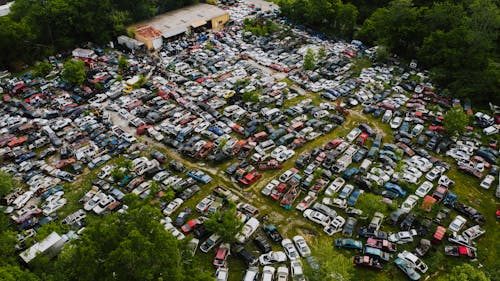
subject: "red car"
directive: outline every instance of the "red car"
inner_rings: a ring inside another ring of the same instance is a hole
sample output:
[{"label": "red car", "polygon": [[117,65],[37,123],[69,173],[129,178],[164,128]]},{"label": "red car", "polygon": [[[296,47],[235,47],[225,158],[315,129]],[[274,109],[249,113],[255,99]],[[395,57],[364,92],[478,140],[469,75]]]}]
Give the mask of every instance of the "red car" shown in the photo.
[{"label": "red car", "polygon": [[328,150],[334,149],[335,148],[339,146],[343,141],[344,140],[339,139],[335,139],[330,141],[325,145],[325,147],[324,148]]},{"label": "red car", "polygon": [[181,231],[185,234],[187,234],[194,230],[197,226],[202,224],[202,222],[198,219],[193,219],[189,221],[181,227]]},{"label": "red car", "polygon": [[227,259],[230,254],[229,245],[230,244],[222,244],[217,250],[216,255],[214,259],[213,264],[217,267],[225,267],[227,264]]},{"label": "red car", "polygon": [[241,184],[246,185],[251,185],[261,178],[262,176],[262,174],[261,174],[254,170],[254,171],[251,172],[247,174],[241,179],[239,181]]},{"label": "red car", "polygon": [[16,138],[10,141],[7,145],[8,147],[12,148],[23,144],[26,140],[24,137],[19,137],[21,138]]}]

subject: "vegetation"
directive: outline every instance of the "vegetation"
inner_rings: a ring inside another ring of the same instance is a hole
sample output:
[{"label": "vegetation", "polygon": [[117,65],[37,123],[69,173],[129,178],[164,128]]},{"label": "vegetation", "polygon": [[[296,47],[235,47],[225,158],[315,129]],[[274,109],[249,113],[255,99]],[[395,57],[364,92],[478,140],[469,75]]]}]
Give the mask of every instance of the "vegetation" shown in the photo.
[{"label": "vegetation", "polygon": [[122,72],[126,70],[129,66],[128,60],[124,56],[120,56],[118,60],[118,64],[119,68]]},{"label": "vegetation", "polygon": [[280,0],[279,3],[282,13],[294,21],[311,27],[327,35],[339,36],[348,38],[352,38],[358,14],[358,9],[351,3],[344,3],[340,0]]},{"label": "vegetation", "polygon": [[255,91],[249,91],[244,93],[243,92],[242,99],[244,102],[254,102],[254,103],[258,102],[259,98],[259,96],[257,92]]},{"label": "vegetation", "polygon": [[359,198],[355,207],[363,211],[363,215],[366,216],[371,217],[376,212],[388,213],[388,210],[393,208],[394,207],[383,202],[382,203],[382,198],[381,196],[370,193],[365,192],[359,196]]},{"label": "vegetation", "polygon": [[[500,96],[495,94],[500,85],[500,61],[498,40],[500,27],[500,9],[497,2],[489,0],[458,1],[414,1],[410,0],[378,1],[352,0],[343,3],[339,0],[279,0],[283,14],[299,24],[304,24],[328,35],[350,38],[355,37],[368,44],[376,44],[382,47],[381,52],[377,57],[377,61],[383,61],[391,53],[397,54],[408,60],[417,58],[424,67],[431,69],[431,77],[438,86],[451,92],[454,96],[474,98],[475,102],[500,102]],[[357,21],[361,26],[359,32],[353,33]]]},{"label": "vegetation", "polygon": [[47,76],[52,70],[52,66],[50,63],[46,62],[39,62],[35,64],[34,71],[34,76],[43,77]]},{"label": "vegetation", "polygon": [[441,277],[436,280],[440,281],[486,281],[490,280],[485,274],[485,273],[479,270],[471,265],[467,263],[463,263],[462,265],[456,266],[452,269],[450,274]]},{"label": "vegetation", "polygon": [[243,224],[240,219],[236,215],[236,207],[234,203],[231,203],[229,207],[226,211],[221,211],[219,210],[210,216],[208,220],[204,223],[207,230],[214,233],[218,234],[224,242],[231,243],[235,241],[235,236],[239,233],[243,226]]},{"label": "vegetation", "polygon": [[74,242],[73,246],[66,247],[56,260],[50,261],[44,258],[37,258],[33,270],[41,276],[51,276],[46,280],[212,280],[209,274],[193,270],[196,266],[189,260],[183,258],[182,254],[183,245],[169,233],[165,231],[159,221],[163,216],[157,208],[148,204],[144,204],[136,198],[128,198],[131,208],[124,214],[115,213],[98,220],[89,225],[80,239]]},{"label": "vegetation", "polygon": [[85,80],[86,76],[85,65],[83,61],[79,60],[68,60],[64,65],[64,69],[62,73],[62,78],[69,83],[73,85],[82,85]]},{"label": "vegetation", "polygon": [[306,70],[314,70],[316,67],[316,56],[311,48],[308,48],[304,57],[303,69]]},{"label": "vegetation", "polygon": [[342,254],[337,252],[328,240],[318,240],[308,244],[311,245],[319,266],[319,269],[314,269],[308,266],[305,267],[305,272],[308,280],[313,281],[326,281],[324,280],[347,281],[352,280],[353,276],[353,267],[351,259],[350,259]]},{"label": "vegetation", "polygon": [[0,18],[0,54],[0,69],[7,66],[14,67],[20,63],[30,63],[37,59],[51,54],[55,51],[66,50],[83,42],[107,43],[117,35],[126,33],[125,27],[132,23],[140,21],[161,13],[198,2],[197,0],[107,0],[103,1],[81,0],[46,0],[42,1],[20,0],[12,5],[10,15]]},{"label": "vegetation", "polygon": [[244,30],[247,31],[251,32],[253,34],[258,36],[262,36],[270,34],[275,32],[279,30],[278,26],[273,22],[270,20],[265,20],[265,21],[261,18],[252,19],[248,18],[247,17],[244,21]]},{"label": "vegetation", "polygon": [[450,136],[459,135],[465,132],[466,127],[469,123],[469,118],[465,113],[462,107],[457,107],[447,111],[446,115],[444,116],[445,120],[444,127],[446,131],[446,133],[450,135]]},{"label": "vegetation", "polygon": [[8,194],[9,194],[13,186],[17,185],[16,184],[15,180],[6,172],[4,171],[0,171],[0,198],[6,197],[4,196]]}]

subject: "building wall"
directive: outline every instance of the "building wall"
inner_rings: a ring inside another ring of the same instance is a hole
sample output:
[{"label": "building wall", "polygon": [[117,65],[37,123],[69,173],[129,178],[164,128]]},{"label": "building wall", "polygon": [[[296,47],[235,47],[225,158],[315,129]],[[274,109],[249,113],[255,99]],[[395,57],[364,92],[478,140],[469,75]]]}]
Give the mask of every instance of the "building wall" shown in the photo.
[{"label": "building wall", "polygon": [[211,19],[212,29],[216,31],[220,30],[224,25],[226,23],[229,21],[229,14],[227,13],[225,14]]},{"label": "building wall", "polygon": [[149,50],[156,49],[160,48],[162,45],[162,37],[154,38],[146,38],[140,35],[141,34],[136,34],[135,39],[140,41],[143,42],[145,47]]}]

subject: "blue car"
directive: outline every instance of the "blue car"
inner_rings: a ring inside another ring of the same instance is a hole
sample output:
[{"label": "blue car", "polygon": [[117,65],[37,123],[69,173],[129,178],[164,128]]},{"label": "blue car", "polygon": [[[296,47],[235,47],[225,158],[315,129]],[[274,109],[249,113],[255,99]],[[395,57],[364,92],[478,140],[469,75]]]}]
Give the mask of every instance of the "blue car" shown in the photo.
[{"label": "blue car", "polygon": [[384,184],[384,188],[387,190],[391,191],[397,194],[402,198],[404,198],[406,195],[406,191],[400,186],[396,184],[389,182],[388,182]]},{"label": "blue car", "polygon": [[334,243],[336,247],[350,249],[358,250],[362,250],[363,248],[363,244],[361,241],[348,238],[337,238]]},{"label": "blue car", "polygon": [[210,176],[199,170],[193,170],[187,173],[188,176],[200,182],[205,183],[205,184],[210,182],[212,179]]},{"label": "blue car", "polygon": [[348,169],[348,170],[344,172],[343,177],[345,180],[349,180],[350,179],[354,176],[359,173],[359,169],[355,168],[352,168]]},{"label": "blue car", "polygon": [[348,200],[347,203],[349,206],[354,206],[356,203],[358,199],[362,192],[360,189],[356,189],[351,195]]}]

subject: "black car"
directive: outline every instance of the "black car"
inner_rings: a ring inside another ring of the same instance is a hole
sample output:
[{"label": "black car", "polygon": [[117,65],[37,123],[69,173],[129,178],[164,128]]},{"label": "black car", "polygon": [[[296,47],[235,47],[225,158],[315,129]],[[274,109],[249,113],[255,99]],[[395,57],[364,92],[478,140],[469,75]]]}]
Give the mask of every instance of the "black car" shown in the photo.
[{"label": "black car", "polygon": [[57,152],[56,151],[54,148],[50,147],[44,150],[39,154],[38,159],[43,159],[48,156],[53,155]]},{"label": "black car", "polygon": [[386,232],[382,231],[374,231],[369,229],[365,227],[359,229],[358,234],[360,237],[369,238],[382,239],[386,239],[388,238],[388,234]]},{"label": "black car", "polygon": [[257,234],[253,240],[253,241],[258,248],[262,253],[267,253],[272,250],[271,246],[270,245],[264,236],[263,236],[259,234],[258,235]]},{"label": "black car", "polygon": [[416,217],[416,216],[413,212],[409,212],[406,216],[404,220],[401,222],[400,226],[400,230],[405,231],[405,230],[409,230],[413,225],[415,221]]},{"label": "black car", "polygon": [[257,264],[258,260],[255,256],[250,253],[245,247],[241,245],[237,245],[234,249],[238,257],[239,257],[244,261],[247,266],[252,266],[256,264]]},{"label": "black car", "polygon": [[304,168],[309,162],[311,158],[311,154],[307,153],[303,153],[299,155],[295,162],[297,168]]},{"label": "black car", "polygon": [[457,202],[453,207],[456,211],[467,216],[470,219],[477,223],[483,223],[485,222],[485,218],[474,208],[466,205],[460,202]]},{"label": "black car", "polygon": [[235,163],[231,165],[227,168],[226,168],[225,172],[230,175],[234,174],[237,169],[239,168],[240,164],[238,161],[237,163]]},{"label": "black car", "polygon": [[198,185],[194,185],[192,186],[187,188],[182,191],[179,195],[179,197],[185,201],[191,198],[195,194],[199,191],[200,191],[200,187]]},{"label": "black car", "polygon": [[169,167],[173,170],[178,172],[183,173],[187,170],[186,169],[182,163],[175,160],[173,160],[169,163]]}]

